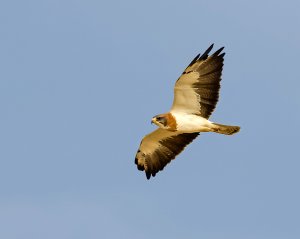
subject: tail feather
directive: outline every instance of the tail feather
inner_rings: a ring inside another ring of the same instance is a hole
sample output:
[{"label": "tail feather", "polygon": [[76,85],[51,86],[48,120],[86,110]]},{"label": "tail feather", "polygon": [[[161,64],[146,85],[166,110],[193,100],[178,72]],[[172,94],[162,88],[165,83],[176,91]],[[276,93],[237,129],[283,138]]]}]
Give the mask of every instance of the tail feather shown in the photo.
[{"label": "tail feather", "polygon": [[214,123],[213,124],[213,131],[217,133],[228,135],[231,135],[236,133],[239,132],[240,128],[239,126],[233,126],[225,125]]}]

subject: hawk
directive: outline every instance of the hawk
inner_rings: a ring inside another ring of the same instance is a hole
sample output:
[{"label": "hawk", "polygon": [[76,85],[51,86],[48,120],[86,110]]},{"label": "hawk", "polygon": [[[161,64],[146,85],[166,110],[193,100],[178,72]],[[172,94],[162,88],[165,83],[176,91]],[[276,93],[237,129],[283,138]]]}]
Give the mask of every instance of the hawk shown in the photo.
[{"label": "hawk", "polygon": [[228,135],[236,134],[241,128],[238,126],[232,126],[215,123],[208,120],[218,101],[221,77],[223,66],[224,57],[225,53],[222,53],[224,46],[209,56],[209,54],[213,47],[213,43],[202,55],[198,54],[192,61],[184,71],[175,84],[173,104],[170,111],[167,113],[157,115],[152,118],[151,122],[160,127],[143,138],[141,142],[135,158],[135,163],[138,169],[145,172],[148,179],[160,171],[183,150],[189,144],[198,136],[200,132],[211,132]]}]

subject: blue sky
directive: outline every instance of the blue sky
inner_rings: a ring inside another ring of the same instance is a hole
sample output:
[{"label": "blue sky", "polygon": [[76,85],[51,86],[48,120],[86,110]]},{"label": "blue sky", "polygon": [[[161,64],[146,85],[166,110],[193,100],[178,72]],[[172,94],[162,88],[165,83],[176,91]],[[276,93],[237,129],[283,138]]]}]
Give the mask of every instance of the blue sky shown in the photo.
[{"label": "blue sky", "polygon": [[[1,112],[0,125],[0,237],[8,239],[73,238],[154,238],[259,239],[300,238],[299,144],[300,100],[299,65],[300,41],[299,22],[300,1],[146,1],[38,0],[16,1],[0,2],[0,106]],[[226,52],[220,101],[211,119],[221,123],[241,125],[242,131],[233,137],[213,134],[203,134],[158,175],[150,181],[134,166],[134,157],[142,137],[155,128],[150,122],[152,116],[168,111],[172,103],[174,83],[186,66],[196,54],[203,52],[211,43],[215,43],[215,49],[224,46]]]}]

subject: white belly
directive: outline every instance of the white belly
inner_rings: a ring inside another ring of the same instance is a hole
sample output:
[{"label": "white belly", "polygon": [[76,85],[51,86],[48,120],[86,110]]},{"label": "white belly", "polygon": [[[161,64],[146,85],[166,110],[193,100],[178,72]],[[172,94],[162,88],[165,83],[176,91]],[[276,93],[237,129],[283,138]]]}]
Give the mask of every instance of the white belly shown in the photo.
[{"label": "white belly", "polygon": [[176,113],[172,112],[172,115],[175,117],[177,125],[177,130],[185,133],[204,132],[208,132],[210,131],[212,122],[200,116],[195,115],[191,114]]}]

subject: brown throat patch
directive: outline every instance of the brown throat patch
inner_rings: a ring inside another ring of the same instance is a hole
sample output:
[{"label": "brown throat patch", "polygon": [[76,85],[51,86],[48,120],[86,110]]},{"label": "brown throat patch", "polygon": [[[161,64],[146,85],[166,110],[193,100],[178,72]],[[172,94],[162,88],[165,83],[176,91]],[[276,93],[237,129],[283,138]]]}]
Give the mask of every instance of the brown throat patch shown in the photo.
[{"label": "brown throat patch", "polygon": [[167,126],[169,126],[169,130],[174,131],[178,130],[177,129],[177,123],[174,117],[171,113],[167,113],[165,116],[167,120]]}]

